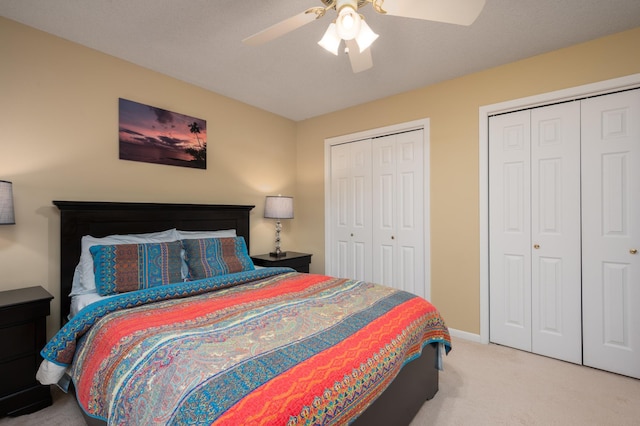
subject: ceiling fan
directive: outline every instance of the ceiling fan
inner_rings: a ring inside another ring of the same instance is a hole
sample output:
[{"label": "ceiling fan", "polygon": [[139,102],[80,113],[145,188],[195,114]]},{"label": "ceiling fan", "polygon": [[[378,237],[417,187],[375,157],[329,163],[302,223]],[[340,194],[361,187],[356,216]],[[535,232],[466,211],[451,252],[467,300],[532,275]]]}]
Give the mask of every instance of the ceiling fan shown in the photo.
[{"label": "ceiling fan", "polygon": [[374,10],[380,14],[434,21],[462,25],[471,25],[483,9],[486,0],[320,0],[325,6],[313,7],[269,27],[243,40],[246,45],[258,45],[266,43],[322,17],[331,9],[335,10],[337,17],[330,24],[324,35],[318,44],[333,54],[338,55],[340,44],[344,40],[354,74],[373,67],[370,46],[378,37],[366,23],[363,16],[358,13],[359,9],[371,3]]}]

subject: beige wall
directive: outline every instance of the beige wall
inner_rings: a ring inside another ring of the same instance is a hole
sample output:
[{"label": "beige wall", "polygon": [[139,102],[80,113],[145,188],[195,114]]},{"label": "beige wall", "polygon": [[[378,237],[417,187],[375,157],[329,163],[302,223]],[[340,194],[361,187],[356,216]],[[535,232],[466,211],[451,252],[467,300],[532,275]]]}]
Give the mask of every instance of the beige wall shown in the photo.
[{"label": "beige wall", "polygon": [[[296,219],[284,224],[283,241],[285,248],[313,253],[312,272],[324,272],[324,139],[427,117],[431,119],[431,190],[432,298],[451,327],[472,333],[479,333],[478,110],[480,106],[640,72],[640,28],[619,34],[312,119],[296,123],[199,88],[12,22],[0,17],[0,163],[0,179],[14,181],[17,226],[0,226],[0,290],[41,285],[57,296],[59,283],[59,216],[51,200],[85,200],[255,204],[252,220],[252,253],[266,252],[273,244],[273,222],[261,219],[265,194],[295,195]],[[207,171],[118,160],[117,101],[120,97],[206,119],[208,136],[208,166]],[[49,327],[49,335],[57,328],[58,304],[54,301]]]},{"label": "beige wall", "polygon": [[298,204],[303,206],[302,212],[293,225],[299,245],[314,253],[312,272],[322,271],[324,266],[324,162],[324,139],[428,117],[431,125],[431,266],[432,301],[439,308],[450,327],[478,335],[480,331],[479,258],[479,199],[478,132],[479,110],[481,106],[628,75],[640,72],[640,28],[466,76],[298,123],[297,130]]},{"label": "beige wall", "polygon": [[[16,226],[0,226],[0,290],[40,285],[59,296],[59,214],[51,200],[130,201],[241,204],[257,205],[252,214],[252,253],[264,253],[273,247],[274,222],[262,219],[265,194],[295,194],[295,127],[294,122],[38,31],[0,17],[0,128],[0,179],[13,181],[16,216]],[[208,146],[208,170],[203,170],[118,160],[118,101],[120,97],[207,120]],[[59,308],[56,296],[49,321],[49,335],[56,329]],[[284,224],[283,241],[292,241],[288,224]]]}]

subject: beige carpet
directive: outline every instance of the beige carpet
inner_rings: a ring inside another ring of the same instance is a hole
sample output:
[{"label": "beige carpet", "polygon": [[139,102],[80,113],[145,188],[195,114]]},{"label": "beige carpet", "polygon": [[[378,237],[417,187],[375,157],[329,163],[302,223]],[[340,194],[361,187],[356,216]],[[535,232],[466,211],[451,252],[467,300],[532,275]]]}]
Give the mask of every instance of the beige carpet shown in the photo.
[{"label": "beige carpet", "polygon": [[[483,345],[457,339],[454,342],[454,349],[444,361],[445,371],[440,374],[440,390],[434,399],[426,403],[410,426],[434,425],[640,425],[640,381],[621,376],[563,362],[496,345]],[[72,426],[85,424],[73,398],[55,389],[53,393],[55,403],[50,407],[28,416],[0,419],[0,426],[31,425]]]},{"label": "beige carpet", "polygon": [[453,343],[454,349],[445,359],[444,370],[440,376],[440,389],[435,398],[424,405],[410,426],[430,425],[640,425],[640,381],[626,377],[564,362],[497,345],[483,345],[457,339]]}]

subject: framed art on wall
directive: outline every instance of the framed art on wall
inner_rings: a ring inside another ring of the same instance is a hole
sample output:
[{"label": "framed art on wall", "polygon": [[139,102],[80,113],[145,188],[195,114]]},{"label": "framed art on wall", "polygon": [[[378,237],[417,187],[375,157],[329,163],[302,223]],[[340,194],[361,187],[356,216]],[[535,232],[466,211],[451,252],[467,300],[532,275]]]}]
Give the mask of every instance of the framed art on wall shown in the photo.
[{"label": "framed art on wall", "polygon": [[120,98],[119,103],[119,159],[135,161],[202,169],[206,169],[206,120],[201,119]]}]

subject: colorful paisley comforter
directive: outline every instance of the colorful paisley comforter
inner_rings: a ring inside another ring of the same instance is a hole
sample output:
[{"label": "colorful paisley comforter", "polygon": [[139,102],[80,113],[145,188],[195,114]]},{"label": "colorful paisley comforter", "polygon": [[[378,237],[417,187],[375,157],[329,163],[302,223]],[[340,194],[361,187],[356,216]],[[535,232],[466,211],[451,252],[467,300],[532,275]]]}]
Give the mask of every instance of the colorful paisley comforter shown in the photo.
[{"label": "colorful paisley comforter", "polygon": [[391,382],[404,364],[417,357],[427,343],[442,343],[447,351],[451,348],[448,330],[438,312],[429,302],[412,294],[367,282],[292,272],[282,268],[269,268],[217,278],[171,285],[120,295],[85,308],[59,331],[41,352],[46,362],[71,366],[69,372],[75,385],[78,401],[87,414],[114,424],[225,424],[344,424],[358,416]]}]

